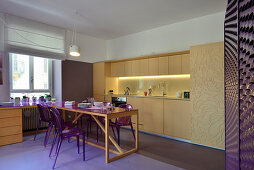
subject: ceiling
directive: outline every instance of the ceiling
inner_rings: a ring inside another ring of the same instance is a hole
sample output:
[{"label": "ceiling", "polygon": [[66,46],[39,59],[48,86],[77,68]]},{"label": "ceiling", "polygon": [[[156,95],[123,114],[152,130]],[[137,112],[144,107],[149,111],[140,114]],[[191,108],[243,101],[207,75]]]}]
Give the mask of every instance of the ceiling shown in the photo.
[{"label": "ceiling", "polygon": [[30,19],[44,23],[68,29],[72,29],[75,22],[77,29],[77,31],[88,35],[103,39],[113,39],[121,36],[146,30],[169,24],[170,24],[218,12],[225,11],[226,0],[0,0],[0,11]]}]

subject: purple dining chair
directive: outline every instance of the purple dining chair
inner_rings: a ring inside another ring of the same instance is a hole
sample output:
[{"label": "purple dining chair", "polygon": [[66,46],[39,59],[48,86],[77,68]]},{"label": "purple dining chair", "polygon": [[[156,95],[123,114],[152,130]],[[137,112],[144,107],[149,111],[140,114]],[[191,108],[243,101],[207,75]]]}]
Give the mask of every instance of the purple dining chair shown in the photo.
[{"label": "purple dining chair", "polygon": [[[122,117],[116,118],[115,122],[110,122],[110,126],[115,127],[116,127],[117,131],[118,141],[119,146],[120,144],[120,127],[125,126],[130,126],[131,128],[134,139],[135,141],[135,134],[132,123],[131,118],[131,116],[125,116],[127,117]],[[123,108],[127,110],[131,110],[132,109],[132,105],[128,104],[122,104],[118,106],[121,108]],[[113,132],[114,134],[114,131]]]},{"label": "purple dining chair", "polygon": [[44,146],[46,147],[48,141],[49,135],[49,131],[51,130],[52,126],[52,122],[49,115],[49,111],[48,111],[47,107],[41,104],[37,104],[37,106],[40,116],[39,121],[36,132],[34,138],[34,142],[36,139],[36,137],[38,133],[38,131],[42,122],[47,122],[48,124],[47,130],[45,135],[44,142]]},{"label": "purple dining chair", "polygon": [[59,153],[62,143],[63,140],[67,138],[76,137],[77,139],[78,155],[80,151],[79,148],[79,138],[81,134],[83,137],[83,159],[85,162],[85,133],[83,132],[78,128],[72,127],[74,128],[65,129],[63,128],[62,123],[62,119],[59,112],[56,108],[52,107],[49,106],[50,114],[52,118],[52,121],[54,125],[56,133],[55,134],[51,148],[49,156],[50,157],[58,136],[58,139],[56,147],[56,155],[55,160],[53,165],[53,169],[54,169]]}]

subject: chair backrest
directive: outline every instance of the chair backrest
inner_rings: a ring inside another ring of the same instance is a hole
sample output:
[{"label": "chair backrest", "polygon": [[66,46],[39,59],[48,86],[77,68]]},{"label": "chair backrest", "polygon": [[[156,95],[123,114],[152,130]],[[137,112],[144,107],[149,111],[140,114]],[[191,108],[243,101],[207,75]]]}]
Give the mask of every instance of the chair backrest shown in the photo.
[{"label": "chair backrest", "polygon": [[50,122],[49,111],[46,106],[45,106],[41,104],[37,104],[38,112],[39,110],[40,118],[41,120],[46,122]]},{"label": "chair backrest", "polygon": [[61,115],[58,110],[54,107],[48,106],[50,113],[50,114],[52,118],[53,123],[57,132],[61,135],[63,129],[62,128],[62,120]]},{"label": "chair backrest", "polygon": [[[124,125],[130,125],[131,121],[131,116],[127,116],[125,117],[120,117],[116,119],[116,122],[121,124]],[[122,104],[118,106],[121,108],[123,108],[127,110],[131,110],[133,108],[132,105],[128,104]]]}]

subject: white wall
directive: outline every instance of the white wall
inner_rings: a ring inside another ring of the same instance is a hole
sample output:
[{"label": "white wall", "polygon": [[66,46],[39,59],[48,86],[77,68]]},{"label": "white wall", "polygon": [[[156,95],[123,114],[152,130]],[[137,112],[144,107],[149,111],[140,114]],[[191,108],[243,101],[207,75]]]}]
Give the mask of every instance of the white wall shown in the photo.
[{"label": "white wall", "polygon": [[9,101],[10,97],[10,93],[9,72],[9,58],[8,54],[4,53],[5,52],[0,52],[0,55],[3,56],[3,68],[2,73],[3,79],[3,83],[4,84],[0,85],[0,102]]},{"label": "white wall", "polygon": [[53,96],[56,100],[57,101],[62,101],[62,61],[60,60],[53,60],[52,66],[53,80]]},{"label": "white wall", "polygon": [[178,23],[168,25],[145,31],[125,36],[111,40],[107,41],[107,60],[127,58],[159,53],[179,51],[188,50],[190,46],[208,43],[212,42],[223,41],[224,27],[224,12],[214,14],[193,19]]},{"label": "white wall", "polygon": [[68,60],[72,60],[86,62],[91,63],[95,62],[102,61],[106,60],[106,40],[104,40],[78,33],[77,36],[77,43],[76,43],[80,48],[81,57],[73,57],[68,55],[69,52],[69,47],[71,43],[72,39],[72,33],[71,31],[67,31],[66,36],[66,53],[68,56],[67,58]]}]

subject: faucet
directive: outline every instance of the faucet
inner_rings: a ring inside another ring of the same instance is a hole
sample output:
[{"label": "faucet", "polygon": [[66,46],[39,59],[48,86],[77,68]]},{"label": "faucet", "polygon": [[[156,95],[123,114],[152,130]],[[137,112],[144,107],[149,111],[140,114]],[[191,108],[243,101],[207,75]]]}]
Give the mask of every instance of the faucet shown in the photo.
[{"label": "faucet", "polygon": [[162,93],[163,97],[166,95],[164,87],[163,88]]}]

